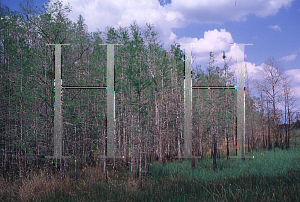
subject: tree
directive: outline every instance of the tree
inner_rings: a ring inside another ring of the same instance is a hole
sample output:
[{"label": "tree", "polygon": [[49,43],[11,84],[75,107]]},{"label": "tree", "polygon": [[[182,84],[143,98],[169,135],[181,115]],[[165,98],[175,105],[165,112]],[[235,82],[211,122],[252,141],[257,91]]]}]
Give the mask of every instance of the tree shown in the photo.
[{"label": "tree", "polygon": [[260,104],[261,108],[261,124],[262,122],[261,126],[262,140],[263,149],[266,149],[265,141],[264,132],[264,103],[263,105],[264,99],[261,91],[261,100],[260,98],[261,102],[261,106]]},{"label": "tree", "polygon": [[273,117],[272,118],[275,124],[274,134],[275,140],[275,147],[278,147],[278,134],[279,130],[278,125],[277,110],[277,106],[281,101],[280,99],[281,95],[281,91],[283,87],[283,74],[281,65],[272,57],[268,58],[263,65],[263,71],[262,69],[261,73],[263,76],[264,80],[261,82],[256,82],[258,89],[266,94],[267,98],[267,104],[270,102],[272,106]]},{"label": "tree", "polygon": [[287,149],[289,149],[290,145],[289,144],[290,137],[288,123],[288,119],[290,110],[293,108],[295,100],[294,97],[294,93],[292,89],[290,84],[291,80],[289,80],[286,78],[284,78],[284,86],[283,90],[284,98],[284,114],[285,132],[285,139],[284,137],[285,147]]},{"label": "tree", "polygon": [[[217,165],[216,160],[217,158],[217,143],[218,131],[217,127],[218,123],[218,120],[216,116],[218,109],[216,105],[216,99],[219,97],[214,94],[215,90],[211,89],[209,92],[210,102],[212,106],[210,111],[211,121],[210,127],[211,129],[212,146],[213,164],[213,168],[215,172],[217,168]],[[207,72],[208,73],[207,78],[208,86],[218,86],[219,82],[218,81],[219,76],[218,78],[219,69],[215,66],[213,65],[215,62],[214,56],[212,52],[210,52],[210,58],[208,63]]]}]

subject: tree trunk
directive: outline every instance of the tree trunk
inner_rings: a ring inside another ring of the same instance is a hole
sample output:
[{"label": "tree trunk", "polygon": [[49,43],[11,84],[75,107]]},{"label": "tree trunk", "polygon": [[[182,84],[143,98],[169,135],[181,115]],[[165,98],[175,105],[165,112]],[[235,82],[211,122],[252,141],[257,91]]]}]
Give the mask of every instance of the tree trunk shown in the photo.
[{"label": "tree trunk", "polygon": [[178,121],[180,115],[179,114],[178,110],[176,110],[177,116],[176,122],[177,126],[179,121],[180,127],[178,127],[177,138],[178,152],[178,156],[180,160],[181,154],[181,147],[180,138],[182,135],[182,122],[180,120]]},{"label": "tree trunk", "polygon": [[[139,168],[138,185],[139,190],[142,186],[142,144],[143,146],[142,141],[142,131],[140,130],[141,128],[141,123],[140,114],[141,110],[140,105],[139,108],[138,123],[139,139]],[[140,101],[140,93],[138,96],[138,103],[139,105],[141,104]]]},{"label": "tree trunk", "polygon": [[287,136],[287,142],[286,149],[289,149],[290,147],[289,143],[290,141],[290,130],[289,132],[290,126],[290,117],[289,106],[288,108],[288,121]]},{"label": "tree trunk", "polygon": [[215,172],[217,168],[217,161],[216,163],[217,157],[217,139],[218,138],[214,137],[214,149],[213,164],[213,168]]},{"label": "tree trunk", "polygon": [[264,130],[264,121],[263,117],[264,113],[263,101],[262,92],[261,94],[261,109],[262,107],[261,111],[262,109],[261,122],[261,127],[262,135],[263,139],[262,137],[263,148],[265,151],[266,147],[265,143]]},{"label": "tree trunk", "polygon": [[[140,149],[139,156],[139,170],[138,183],[138,187],[139,189],[142,188],[142,152]],[[142,144],[141,141],[140,139],[140,144]]]},{"label": "tree trunk", "polygon": [[233,125],[234,131],[232,134],[233,134],[233,148],[235,148],[236,150],[236,154],[237,156],[237,118],[235,113],[236,111],[236,105],[234,105],[233,121]]},{"label": "tree trunk", "polygon": [[268,101],[267,99],[267,104],[268,118],[267,116],[268,120],[268,150],[271,150],[272,148],[271,140],[270,135],[270,123],[269,110],[268,105]]},{"label": "tree trunk", "polygon": [[193,157],[191,160],[191,169],[194,170],[195,168],[195,159]]},{"label": "tree trunk", "polygon": [[[148,144],[148,137],[146,142],[145,140],[145,144],[143,146],[143,151],[144,165],[144,170],[143,174],[144,172],[144,177],[148,176],[147,175],[147,155],[149,155],[148,151],[149,151],[147,148]],[[146,136],[147,138],[149,134],[148,133],[148,128],[146,128]],[[147,153],[146,151],[147,150]]]},{"label": "tree trunk", "polygon": [[[164,124],[163,120],[163,116],[161,116],[161,127],[158,123],[159,131],[159,161],[161,165],[163,162],[163,143],[162,132],[163,122]],[[161,112],[163,115],[163,102],[164,96],[163,81],[163,74],[162,77],[162,85],[161,100]]]},{"label": "tree trunk", "polygon": [[19,161],[19,185],[22,186],[22,178],[23,180],[22,171],[22,166],[23,150],[23,98],[22,94],[23,90],[23,68],[21,64],[21,82],[20,89],[21,93],[20,100],[20,132],[21,137],[20,138],[20,144]]},{"label": "tree trunk", "polygon": [[215,172],[217,168],[217,162],[216,164],[217,156],[217,137],[216,124],[217,126],[215,115],[215,106],[214,93],[213,95],[214,91],[213,89],[210,90],[210,94],[212,105],[211,112],[211,116],[212,138],[212,147],[213,163],[213,168]]},{"label": "tree trunk", "polygon": [[[253,115],[253,111],[252,104],[250,109],[251,121],[251,139],[252,145],[251,143],[252,148],[251,146],[252,151],[255,149],[256,145],[256,143],[254,139],[254,124]],[[250,152],[249,149],[248,151]]]},{"label": "tree trunk", "polygon": [[247,137],[248,145],[248,152],[250,153],[251,150],[250,150],[249,137]]},{"label": "tree trunk", "polygon": [[133,127],[134,122],[133,124],[133,122],[134,118],[133,120],[133,115],[132,113],[131,129],[131,145],[130,150],[131,156],[130,154],[131,158],[131,180],[134,180],[135,178],[135,159],[134,152],[135,154],[134,150],[133,131],[134,130]]},{"label": "tree trunk", "polygon": [[[272,101],[273,101],[272,105],[273,103],[273,114],[275,125],[275,142],[274,147],[279,147],[278,138],[278,126],[276,114],[275,99],[274,97]],[[275,95],[274,90],[274,86],[273,89],[273,95]]]},{"label": "tree trunk", "polygon": [[[103,181],[106,182],[107,182],[107,164],[106,166],[107,162],[107,159],[105,158],[107,154],[107,132],[104,134],[105,139],[104,142],[104,151],[103,166]],[[106,127],[107,125],[107,116],[106,118]],[[107,129],[105,130],[107,131]]]},{"label": "tree trunk", "polygon": [[75,143],[74,156],[75,160],[74,161],[74,178],[76,182],[77,178],[77,164],[76,160],[77,160],[76,154],[77,154],[76,150],[77,148],[76,143],[77,145],[76,138],[76,122],[75,125]]}]

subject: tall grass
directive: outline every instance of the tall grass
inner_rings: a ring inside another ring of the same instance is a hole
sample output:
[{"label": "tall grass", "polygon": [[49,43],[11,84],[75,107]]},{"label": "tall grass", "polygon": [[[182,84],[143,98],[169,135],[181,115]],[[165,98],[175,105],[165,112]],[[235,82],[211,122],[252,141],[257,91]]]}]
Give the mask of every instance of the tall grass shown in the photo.
[{"label": "tall grass", "polygon": [[196,166],[194,170],[191,169],[191,164],[190,160],[186,160],[182,162],[173,162],[163,165],[156,163],[150,165],[150,172],[151,176],[156,177],[173,177],[184,176],[188,180],[201,180],[208,181],[216,179],[234,179],[246,176],[250,176],[263,175],[272,177],[276,177],[278,175],[286,173],[289,169],[296,168],[294,167],[300,168],[300,150],[287,150],[276,149],[276,151],[270,151],[254,152],[250,155],[255,157],[253,158],[246,158],[244,161],[240,159],[229,159],[229,161],[226,160],[226,156],[222,155],[220,159],[218,159],[217,164],[218,168],[216,172],[212,170],[212,159],[206,156],[199,162],[196,161]]},{"label": "tall grass", "polygon": [[[149,165],[149,172],[146,178],[143,179],[143,185],[141,189],[137,189],[137,181],[130,181],[130,173],[126,170],[120,173],[120,178],[111,178],[106,182],[102,182],[101,168],[85,168],[82,172],[80,179],[76,182],[70,178],[65,179],[53,178],[57,180],[51,185],[46,185],[42,179],[44,179],[43,175],[32,177],[21,187],[12,189],[14,200],[25,201],[30,200],[41,201],[299,201],[300,179],[300,149],[286,150],[277,149],[269,151],[253,152],[254,159],[246,159],[243,161],[240,159],[231,159],[227,161],[225,156],[221,155],[218,161],[218,169],[213,172],[212,165],[212,160],[208,155],[196,163],[196,168],[192,170],[190,161],[181,161],[167,163],[163,165],[156,163]],[[8,191],[5,191],[6,197],[8,200]]]}]

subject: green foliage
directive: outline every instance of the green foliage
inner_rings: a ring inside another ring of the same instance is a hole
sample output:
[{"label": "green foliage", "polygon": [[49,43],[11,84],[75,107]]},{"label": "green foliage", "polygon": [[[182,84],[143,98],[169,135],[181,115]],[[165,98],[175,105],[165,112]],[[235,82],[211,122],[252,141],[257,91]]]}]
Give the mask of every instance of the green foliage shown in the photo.
[{"label": "green foliage", "polygon": [[[127,186],[129,183],[125,178],[111,179],[108,183],[98,182],[78,191],[70,193],[56,193],[44,198],[44,200],[77,201],[97,201],[101,200],[132,201],[232,201],[298,201],[299,197],[298,192],[300,187],[299,183],[300,171],[300,163],[299,158],[300,150],[288,150],[290,151],[262,152],[254,153],[255,158],[251,160],[247,159],[243,162],[239,159],[232,159],[227,162],[223,156],[224,162],[221,170],[214,172],[210,167],[211,163],[208,163],[207,157],[196,164],[196,169],[192,171],[190,167],[190,161],[168,163],[164,165],[154,164],[150,166],[151,176],[144,180],[143,187],[139,190],[128,190]],[[289,159],[284,162],[289,165],[282,165],[280,161],[284,158]],[[262,169],[257,169],[261,166],[265,167]],[[274,165],[276,169],[271,169]]]},{"label": "green foliage", "polygon": [[297,160],[300,153],[300,150],[278,150],[270,152],[266,151],[260,152],[254,152],[250,154],[255,157],[252,159],[246,158],[244,162],[240,159],[231,159],[228,161],[226,160],[226,156],[222,156],[219,162],[218,171],[214,172],[211,167],[212,163],[212,159],[205,156],[204,159],[199,162],[196,161],[196,169],[191,171],[190,165],[190,161],[176,162],[169,163],[165,165],[161,165],[157,163],[150,165],[150,170],[151,176],[157,178],[166,177],[183,176],[187,179],[192,180],[202,180],[207,181],[219,179],[236,179],[247,176],[249,177],[259,175],[274,177],[285,174],[291,169],[300,169],[300,162]]}]

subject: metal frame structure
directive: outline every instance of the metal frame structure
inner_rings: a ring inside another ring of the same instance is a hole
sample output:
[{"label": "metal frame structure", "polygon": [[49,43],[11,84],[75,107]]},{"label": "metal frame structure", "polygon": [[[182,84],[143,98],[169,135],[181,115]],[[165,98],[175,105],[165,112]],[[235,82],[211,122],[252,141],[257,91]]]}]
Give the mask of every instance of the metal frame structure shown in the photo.
[{"label": "metal frame structure", "polygon": [[[185,65],[184,88],[184,156],[178,156],[175,158],[185,158],[189,159],[196,158],[201,158],[201,156],[192,156],[192,89],[214,89],[212,88],[221,89],[219,88],[228,89],[237,89],[237,123],[238,149],[237,156],[230,156],[230,158],[254,158],[254,156],[245,156],[245,76],[244,49],[244,45],[254,45],[252,44],[238,44],[234,43],[229,45],[236,45],[237,49],[237,87],[227,86],[192,86],[192,76],[189,80],[188,75],[191,75],[191,68],[192,60],[191,53],[193,44],[179,44],[185,46]],[[107,45],[107,86],[62,86],[61,71],[61,45],[71,45],[69,44],[45,44],[47,45],[55,45],[55,80],[54,84],[56,89],[55,94],[55,103],[54,108],[55,112],[54,119],[54,156],[46,156],[46,158],[56,158],[54,159],[70,158],[70,156],[62,156],[62,118],[61,97],[62,89],[107,89],[107,156],[101,156],[98,158],[125,158],[122,156],[115,156],[114,133],[115,135],[115,104],[114,75],[114,45],[124,45],[122,44],[99,44],[102,45]]]},{"label": "metal frame structure", "polygon": [[[237,143],[238,146],[237,151],[237,156],[229,156],[229,158],[239,158],[243,159],[248,158],[254,158],[254,156],[245,156],[245,73],[244,50],[244,45],[254,45],[252,44],[238,44],[234,43],[228,45],[236,45],[237,49],[237,87],[227,86],[192,86],[192,77],[191,71],[192,57],[192,46],[197,44],[192,43],[188,44],[178,44],[185,47],[185,61],[184,92],[184,157],[175,157],[178,158],[185,158],[189,159],[194,158],[202,158],[199,156],[192,156],[192,108],[192,89],[237,89],[237,134],[238,138]],[[189,80],[189,75],[191,75],[191,78]]]},{"label": "metal frame structure", "polygon": [[114,45],[124,45],[122,44],[98,44],[101,45],[107,45],[107,86],[62,86],[61,71],[61,45],[71,45],[69,44],[45,44],[48,45],[55,45],[55,74],[54,78],[55,94],[55,101],[54,108],[55,112],[54,119],[54,156],[46,156],[46,158],[53,158],[57,159],[68,158],[72,158],[69,156],[62,156],[62,118],[61,97],[62,89],[107,89],[107,156],[100,156],[97,158],[123,158],[123,156],[115,156],[114,133],[115,135],[115,104],[114,75]]}]

